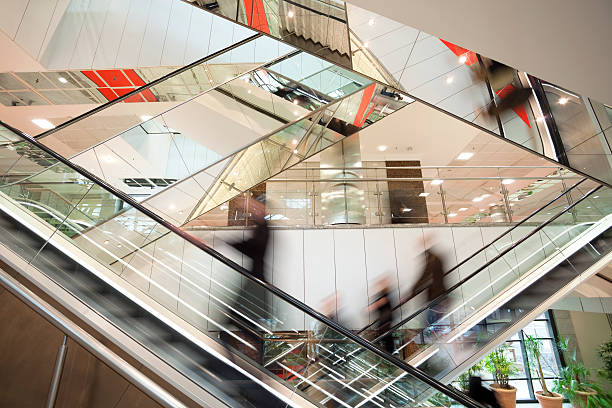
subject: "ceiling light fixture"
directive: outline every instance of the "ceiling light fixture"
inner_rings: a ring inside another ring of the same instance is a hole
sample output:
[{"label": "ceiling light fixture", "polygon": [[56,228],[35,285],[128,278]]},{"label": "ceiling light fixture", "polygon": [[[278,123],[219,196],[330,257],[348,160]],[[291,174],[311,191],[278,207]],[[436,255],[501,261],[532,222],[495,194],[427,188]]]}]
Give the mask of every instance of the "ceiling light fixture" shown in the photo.
[{"label": "ceiling light fixture", "polygon": [[65,84],[68,83],[68,80],[65,78],[61,76],[59,78],[58,76],[58,81],[61,83]]},{"label": "ceiling light fixture", "polygon": [[293,139],[292,142],[293,145],[297,145],[298,142],[297,139]]},{"label": "ceiling light fixture", "polygon": [[372,17],[371,19],[369,19],[368,23],[370,26],[374,25],[375,21]]},{"label": "ceiling light fixture", "polygon": [[558,103],[562,105],[564,105],[570,100],[566,97],[561,97],[560,99],[559,97]]},{"label": "ceiling light fixture", "polygon": [[465,55],[461,55],[458,60],[460,64],[462,64],[466,63],[467,59],[467,56]]},{"label": "ceiling light fixture", "polygon": [[515,180],[513,179],[504,179],[503,181],[502,179],[502,184],[507,185],[509,185],[515,182]]},{"label": "ceiling light fixture", "polygon": [[377,148],[378,150],[382,152],[387,150],[387,146],[385,145],[379,145]]},{"label": "ceiling light fixture", "polygon": [[443,183],[443,180],[439,179],[435,179],[431,181],[431,185],[439,185]]},{"label": "ceiling light fixture", "polygon": [[39,127],[46,130],[51,129],[56,127],[49,121],[45,119],[32,119],[32,122],[35,124]]},{"label": "ceiling light fixture", "polygon": [[369,44],[370,43],[367,42],[363,43],[363,45],[366,49],[367,48],[369,47]]},{"label": "ceiling light fixture", "polygon": [[290,11],[288,11],[287,15],[290,19],[291,18],[294,16],[294,13],[291,9]]},{"label": "ceiling light fixture", "polygon": [[454,77],[452,76],[450,76],[446,78],[446,83],[449,84],[453,83],[454,81]]},{"label": "ceiling light fixture", "polygon": [[457,156],[457,160],[469,160],[474,154],[475,153],[469,152],[462,152]]}]

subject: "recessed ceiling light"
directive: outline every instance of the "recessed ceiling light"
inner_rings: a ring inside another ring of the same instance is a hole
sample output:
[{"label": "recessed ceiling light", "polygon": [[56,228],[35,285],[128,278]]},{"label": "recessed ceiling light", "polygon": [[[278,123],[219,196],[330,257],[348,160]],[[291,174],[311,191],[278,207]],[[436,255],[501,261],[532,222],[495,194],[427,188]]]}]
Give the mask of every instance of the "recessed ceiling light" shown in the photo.
[{"label": "recessed ceiling light", "polygon": [[420,193],[419,196],[420,197],[426,197],[431,193],[422,192],[424,193]]},{"label": "recessed ceiling light", "polygon": [[504,179],[503,181],[502,179],[502,184],[507,185],[514,183],[516,181],[513,179]]},{"label": "recessed ceiling light", "polygon": [[370,43],[367,42],[363,43],[363,45],[366,49],[367,48],[369,47],[369,44]]},{"label": "recessed ceiling light", "polygon": [[562,105],[564,105],[570,100],[566,97],[561,97],[560,99],[559,97],[558,103]]},{"label": "recessed ceiling light", "polygon": [[374,25],[375,21],[372,17],[371,19],[369,19],[368,23],[370,26]]},{"label": "recessed ceiling light", "polygon": [[457,160],[467,160],[471,158],[474,154],[475,153],[469,152],[462,152],[457,156]]},{"label": "recessed ceiling light", "polygon": [[449,84],[453,83],[454,79],[454,77],[452,76],[450,76],[446,78],[446,83]]},{"label": "recessed ceiling light", "polygon": [[451,213],[447,215],[449,216],[447,217],[453,217],[457,216],[457,213]]},{"label": "recessed ceiling light", "polygon": [[141,115],[140,117],[141,121],[143,121],[144,122],[149,120],[152,119],[152,116],[148,115]]},{"label": "recessed ceiling light", "polygon": [[377,148],[378,150],[382,152],[386,150],[387,150],[387,146],[385,145],[379,145]]},{"label": "recessed ceiling light", "polygon": [[174,204],[170,204],[169,207],[170,211],[171,210],[177,209],[176,208]]},{"label": "recessed ceiling light", "polygon": [[439,185],[443,183],[443,180],[439,179],[435,179],[431,181],[431,185]]},{"label": "recessed ceiling light", "polygon": [[293,139],[292,142],[293,145],[297,145],[298,142],[297,139]]},{"label": "recessed ceiling light", "polygon": [[45,119],[32,119],[32,122],[41,128],[46,130],[51,129],[55,127],[51,122]]},{"label": "recessed ceiling light", "polygon": [[468,210],[468,208],[462,207],[463,208],[459,208],[458,211],[461,212]]},{"label": "recessed ceiling light", "polygon": [[65,84],[68,83],[68,80],[65,78],[61,76],[59,78],[58,76],[58,81],[61,83]]},{"label": "recessed ceiling light", "polygon": [[250,89],[247,91],[249,93],[247,94],[251,94],[252,91]]},{"label": "recessed ceiling light", "polygon": [[295,148],[293,151],[294,154],[297,154],[298,152],[297,148],[296,150]]},{"label": "recessed ceiling light", "polygon": [[461,55],[458,60],[460,64],[464,64],[467,60],[467,56],[465,55]]},{"label": "recessed ceiling light", "polygon": [[287,15],[290,19],[291,18],[294,16],[294,13],[291,9],[290,11],[288,11]]}]

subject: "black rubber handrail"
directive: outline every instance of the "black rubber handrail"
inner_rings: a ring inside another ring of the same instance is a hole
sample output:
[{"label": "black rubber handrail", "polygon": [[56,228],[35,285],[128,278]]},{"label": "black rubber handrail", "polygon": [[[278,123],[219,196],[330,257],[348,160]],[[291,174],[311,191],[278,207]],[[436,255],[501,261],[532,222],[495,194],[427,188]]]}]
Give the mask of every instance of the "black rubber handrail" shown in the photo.
[{"label": "black rubber handrail", "polygon": [[70,168],[84,176],[110,193],[124,201],[165,228],[189,242],[232,269],[241,274],[254,283],[268,290],[302,312],[319,321],[381,358],[395,365],[422,382],[469,408],[485,408],[484,406],[461,392],[452,387],[446,386],[419,369],[410,365],[403,361],[382,351],[376,346],[332,320],[274,286],[252,276],[250,272],[233,261],[211,248],[201,240],[175,226],[141,204],[125,193],[108,184],[82,167],[71,162],[30,136],[27,135],[0,120],[1,125],[35,146]]},{"label": "black rubber handrail", "polygon": [[576,202],[569,206],[563,211],[557,214],[547,221],[536,228],[524,237],[517,241],[492,259],[462,280],[448,289],[442,294],[400,322],[394,325],[388,330],[372,341],[373,343],[379,341],[393,331],[396,330],[417,316],[442,300],[451,292],[455,290],[477,275],[482,271],[511,251],[558,218],[563,215],[568,213],[573,208],[580,203],[585,200],[591,195],[603,187],[601,184],[588,192]]},{"label": "black rubber handrail", "polygon": [[[493,241],[482,247],[459,263],[444,274],[445,277],[466,263],[486,249],[510,233],[518,227],[522,225],[545,209],[547,207],[568,194],[575,188],[586,180],[584,178],[578,182],[533,212],[524,219],[498,236]],[[413,296],[401,302],[392,309],[392,312],[400,308],[416,296],[425,291],[425,288],[413,294]],[[377,320],[360,329],[357,333],[360,334],[378,322]]]}]

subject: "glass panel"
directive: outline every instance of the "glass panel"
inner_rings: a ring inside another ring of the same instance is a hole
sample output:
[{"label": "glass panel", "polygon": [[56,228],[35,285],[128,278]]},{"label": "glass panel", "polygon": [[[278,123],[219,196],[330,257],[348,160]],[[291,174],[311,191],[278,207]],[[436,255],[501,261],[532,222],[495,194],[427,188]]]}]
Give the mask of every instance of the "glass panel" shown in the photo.
[{"label": "glass panel", "polygon": [[[155,222],[81,175],[66,167],[57,164],[18,181],[17,185],[31,189],[33,185],[49,187],[55,195],[46,195],[48,207],[61,216],[59,220],[33,211],[31,206],[17,204],[24,190],[10,190],[14,185],[2,185],[2,204],[18,210],[23,223],[43,234],[47,242],[31,261],[33,265],[115,324],[120,329],[176,368],[197,384],[216,391],[218,398],[231,405],[239,382],[242,398],[256,399],[248,390],[250,382],[225,371],[215,371],[215,377],[207,376],[203,371],[190,369],[203,352],[165,324],[207,338],[271,375],[300,396],[316,404],[356,407],[369,405],[404,406],[419,402],[433,394],[429,387],[387,359],[377,355],[281,298]],[[74,224],[84,219],[97,223],[73,234]],[[138,307],[145,307],[165,317],[166,323],[161,323]],[[140,306],[130,302],[130,309],[122,306],[132,296],[138,297]],[[109,280],[122,287],[122,295],[108,287]],[[52,201],[57,194],[65,205]],[[37,250],[42,246],[38,242],[32,249]],[[27,235],[19,237],[24,245]],[[31,259],[33,251],[23,254]]]},{"label": "glass panel", "polygon": [[[393,336],[402,339],[399,348],[410,363],[420,363],[423,370],[440,379],[485,344],[502,333],[516,321],[537,306],[547,297],[553,294],[583,271],[610,249],[609,240],[604,233],[576,252],[565,252],[568,260],[531,283],[529,288],[511,297],[501,306],[486,306],[497,296],[512,289],[524,279],[530,279],[535,267],[552,256],[568,250],[574,239],[589,228],[593,228],[605,219],[605,213],[593,214],[588,222],[579,221],[576,216],[592,205],[595,196],[599,196],[610,189],[600,188],[570,210],[563,210],[557,218],[529,236],[510,251],[503,253],[508,248],[498,240],[486,248],[487,258],[500,255],[486,268],[474,266],[473,275],[451,291],[437,298],[393,330]],[[528,333],[543,337],[550,337],[546,323],[530,325]],[[470,317],[485,307],[491,307],[490,315],[481,322],[470,321]],[[551,347],[546,353],[548,359],[554,359]],[[591,248],[591,244],[598,247],[594,252]],[[517,353],[516,359],[523,359]]]}]

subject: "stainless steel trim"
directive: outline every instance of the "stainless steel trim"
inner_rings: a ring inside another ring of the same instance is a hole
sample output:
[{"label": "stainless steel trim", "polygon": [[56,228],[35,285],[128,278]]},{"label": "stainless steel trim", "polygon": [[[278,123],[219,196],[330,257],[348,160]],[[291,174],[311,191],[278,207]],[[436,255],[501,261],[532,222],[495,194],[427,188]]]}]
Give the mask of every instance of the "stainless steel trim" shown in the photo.
[{"label": "stainless steel trim", "polygon": [[59,388],[61,378],[65,361],[67,350],[67,337],[64,333],[64,335],[62,343],[59,348],[58,353],[51,384],[50,389],[49,395],[47,403],[47,408],[53,408],[55,405]]},{"label": "stainless steel trim", "polygon": [[[68,319],[59,312],[5,272],[0,270],[0,284],[10,292],[66,335],[82,346],[103,362],[165,408],[187,408],[185,405],[118,356],[88,333]],[[60,372],[62,367],[57,363],[56,371],[59,365]],[[63,357],[58,354],[58,361]]]}]

